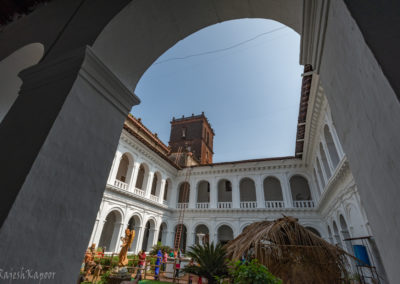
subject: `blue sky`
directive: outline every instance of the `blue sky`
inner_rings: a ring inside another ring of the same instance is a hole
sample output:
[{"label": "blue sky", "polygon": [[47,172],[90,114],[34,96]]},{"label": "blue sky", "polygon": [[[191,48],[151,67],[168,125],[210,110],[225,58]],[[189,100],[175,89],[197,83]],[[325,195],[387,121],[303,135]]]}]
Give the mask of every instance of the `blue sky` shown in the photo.
[{"label": "blue sky", "polygon": [[[292,30],[275,21],[258,19],[243,19],[220,23],[203,29],[182,40],[162,55],[145,73],[137,85],[135,92],[141,100],[141,104],[131,110],[132,114],[141,118],[143,123],[151,130],[157,133],[162,141],[169,144],[170,122],[173,116],[178,117],[205,112],[216,134],[214,142],[214,162],[294,155],[296,128],[299,105],[302,68],[299,64],[300,36]],[[220,51],[233,46],[235,47]]]}]

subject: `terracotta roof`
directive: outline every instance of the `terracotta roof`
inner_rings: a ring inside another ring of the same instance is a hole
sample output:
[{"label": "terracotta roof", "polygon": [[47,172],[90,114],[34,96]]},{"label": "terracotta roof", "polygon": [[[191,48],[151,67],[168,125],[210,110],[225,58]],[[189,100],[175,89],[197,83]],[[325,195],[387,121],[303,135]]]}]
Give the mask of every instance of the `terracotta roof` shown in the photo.
[{"label": "terracotta roof", "polygon": [[150,150],[154,152],[178,170],[182,168],[180,167],[171,160],[168,157],[168,156],[163,153],[154,146],[152,145],[145,139],[130,127],[125,123],[124,124],[123,129],[127,130],[126,131],[137,139],[150,149]]},{"label": "terracotta roof", "polygon": [[[310,92],[312,79],[312,74],[308,74],[310,75],[303,76],[301,90],[301,95],[300,99],[299,112],[297,130],[295,148],[295,157],[301,159],[303,155],[304,141],[305,136],[306,120]],[[312,65],[305,65],[304,69],[304,73],[312,71]]]},{"label": "terracotta roof", "polygon": [[272,161],[279,160],[285,160],[298,159],[297,157],[293,156],[286,156],[282,157],[277,157],[267,158],[253,159],[234,161],[223,162],[208,164],[192,166],[193,167],[200,167],[215,166],[231,164],[238,164],[256,162]]},{"label": "terracotta roof", "polygon": [[152,133],[141,121],[141,120],[139,117],[138,119],[131,114],[129,114],[127,118],[127,119],[140,129],[143,132],[155,143],[160,147],[164,149],[167,153],[168,152],[170,151],[169,147],[165,144],[158,138],[157,134]]}]

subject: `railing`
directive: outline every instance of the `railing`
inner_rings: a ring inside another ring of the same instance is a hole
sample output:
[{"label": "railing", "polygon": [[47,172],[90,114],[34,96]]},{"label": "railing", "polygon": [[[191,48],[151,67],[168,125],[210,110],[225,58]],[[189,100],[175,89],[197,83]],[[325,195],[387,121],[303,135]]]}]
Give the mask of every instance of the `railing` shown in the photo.
[{"label": "railing", "polygon": [[151,194],[150,197],[151,200],[155,202],[159,202],[159,197]]},{"label": "railing", "polygon": [[232,208],[232,202],[218,202],[217,204],[217,208],[225,209],[229,209]]},{"label": "railing", "polygon": [[207,202],[203,202],[199,203],[196,203],[196,208],[201,209],[205,209],[209,208],[209,203]]},{"label": "railing", "polygon": [[244,208],[246,209],[253,208],[257,208],[257,202],[255,201],[246,201],[244,202],[240,202],[240,208]]},{"label": "railing", "polygon": [[314,206],[314,201],[310,200],[304,200],[300,201],[293,201],[293,206],[296,208],[313,208]]},{"label": "railing", "polygon": [[145,196],[145,192],[143,190],[136,188],[135,187],[134,192],[135,194],[143,197]]},{"label": "railing", "polygon": [[268,208],[272,209],[277,208],[282,208],[286,207],[284,205],[284,201],[265,201],[265,207]]},{"label": "railing", "polygon": [[188,208],[188,203],[177,203],[176,207],[177,209]]},{"label": "railing", "polygon": [[125,190],[129,189],[128,188],[128,184],[116,179],[114,182],[114,185],[119,188]]},{"label": "railing", "polygon": [[167,200],[163,200],[163,204],[166,205],[168,205],[168,201]]}]

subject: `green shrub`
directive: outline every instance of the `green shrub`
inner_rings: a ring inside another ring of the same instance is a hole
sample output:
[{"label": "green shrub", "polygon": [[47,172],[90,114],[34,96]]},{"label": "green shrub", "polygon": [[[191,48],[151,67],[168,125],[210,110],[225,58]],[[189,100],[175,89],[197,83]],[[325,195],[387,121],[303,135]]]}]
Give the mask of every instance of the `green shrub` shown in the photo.
[{"label": "green shrub", "polygon": [[247,261],[243,263],[239,261],[232,263],[232,264],[229,270],[231,276],[234,284],[281,284],[282,282],[280,279],[271,274],[265,266],[259,263],[257,259],[253,259],[252,261],[248,262]]},{"label": "green shrub", "polygon": [[157,255],[158,251],[161,250],[163,254],[165,250],[168,254],[171,250],[174,250],[171,247],[162,245],[161,241],[160,243],[159,241],[157,244],[152,247],[152,249],[149,254],[155,256],[153,255]]}]

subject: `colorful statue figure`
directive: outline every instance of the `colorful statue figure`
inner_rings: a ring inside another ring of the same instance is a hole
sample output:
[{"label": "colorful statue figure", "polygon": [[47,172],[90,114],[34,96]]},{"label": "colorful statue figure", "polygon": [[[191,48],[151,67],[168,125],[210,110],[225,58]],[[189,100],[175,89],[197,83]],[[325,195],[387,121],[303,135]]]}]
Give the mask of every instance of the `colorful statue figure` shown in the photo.
[{"label": "colorful statue figure", "polygon": [[90,246],[86,251],[84,259],[84,264],[85,264],[84,268],[85,274],[85,279],[88,279],[88,276],[91,275],[92,271],[92,270],[96,265],[96,263],[94,261],[94,257],[95,253],[94,251],[93,244],[91,248]]},{"label": "colorful statue figure", "polygon": [[118,266],[122,267],[127,265],[128,263],[127,253],[133,241],[135,235],[135,231],[133,230],[129,230],[129,228],[128,227],[125,231],[125,237],[121,237],[122,244],[121,246],[121,250],[119,254],[119,261]]}]

